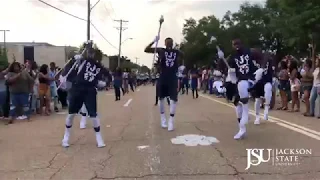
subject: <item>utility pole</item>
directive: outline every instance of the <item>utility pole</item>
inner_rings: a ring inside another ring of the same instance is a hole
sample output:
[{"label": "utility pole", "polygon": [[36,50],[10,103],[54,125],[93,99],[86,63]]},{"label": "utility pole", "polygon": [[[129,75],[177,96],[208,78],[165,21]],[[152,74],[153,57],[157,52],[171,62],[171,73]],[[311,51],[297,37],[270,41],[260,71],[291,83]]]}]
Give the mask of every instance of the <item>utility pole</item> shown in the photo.
[{"label": "utility pole", "polygon": [[4,44],[4,49],[6,49],[6,32],[9,32],[11,30],[0,30],[2,33],[3,31],[4,37],[4,42],[3,40]]},{"label": "utility pole", "polygon": [[99,0],[92,6],[91,5],[90,0],[87,0],[87,38],[88,42],[90,39],[90,35],[91,21],[91,12],[96,5],[101,1]]},{"label": "utility pole", "polygon": [[91,7],[90,0],[88,0],[87,3],[88,3],[87,6],[88,6],[87,9],[87,39],[89,42],[90,38],[90,24],[91,26],[90,21],[91,11]]},{"label": "utility pole", "polygon": [[138,63],[138,59],[140,58],[135,57],[136,61],[135,62],[136,65],[138,65],[138,71],[140,71],[140,65]]},{"label": "utility pole", "polygon": [[140,58],[135,57],[136,61],[135,62],[138,66],[138,59]]},{"label": "utility pole", "polygon": [[130,22],[125,20],[119,19],[121,20],[113,20],[120,23],[120,27],[115,27],[120,31],[119,40],[119,45],[118,60],[118,67],[120,67],[120,61],[121,53],[122,37],[122,32],[128,28],[124,27],[123,28],[123,23]]}]

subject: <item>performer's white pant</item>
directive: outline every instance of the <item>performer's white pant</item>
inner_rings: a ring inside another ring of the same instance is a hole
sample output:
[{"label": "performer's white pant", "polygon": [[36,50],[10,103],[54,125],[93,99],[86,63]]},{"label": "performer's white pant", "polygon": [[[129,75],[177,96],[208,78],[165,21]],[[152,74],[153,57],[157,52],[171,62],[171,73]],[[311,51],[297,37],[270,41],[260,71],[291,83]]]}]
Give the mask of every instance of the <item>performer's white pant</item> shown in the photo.
[{"label": "performer's white pant", "polygon": [[[272,97],[272,93],[273,87],[271,83],[269,82],[267,82],[264,86],[264,97],[265,101],[264,112],[264,119],[267,120],[268,120],[268,114],[270,107],[270,105]],[[256,98],[255,101],[255,107],[256,117],[256,121],[259,121],[260,117],[260,108],[261,102],[260,98]]]},{"label": "performer's white pant", "polygon": [[237,87],[238,87],[238,91],[240,98],[240,99],[245,98],[249,98],[249,90],[248,92],[249,86],[249,82],[246,80],[241,80],[240,82],[239,80]]},{"label": "performer's white pant", "polygon": [[80,124],[80,128],[82,129],[86,128],[87,118],[88,112],[86,108],[85,104],[83,104],[80,111],[81,117]]},{"label": "performer's white pant", "polygon": [[88,113],[86,108],[85,105],[86,104],[83,104],[81,110],[80,109],[81,113],[83,113],[87,114]]},{"label": "performer's white pant", "polygon": [[245,128],[245,124],[249,123],[248,122],[249,108],[248,101],[249,97],[249,93],[248,88],[249,90],[249,84],[248,80],[242,80],[237,83],[238,91],[240,97],[240,101],[237,105],[236,110],[238,118],[241,119],[239,124],[240,128]]}]

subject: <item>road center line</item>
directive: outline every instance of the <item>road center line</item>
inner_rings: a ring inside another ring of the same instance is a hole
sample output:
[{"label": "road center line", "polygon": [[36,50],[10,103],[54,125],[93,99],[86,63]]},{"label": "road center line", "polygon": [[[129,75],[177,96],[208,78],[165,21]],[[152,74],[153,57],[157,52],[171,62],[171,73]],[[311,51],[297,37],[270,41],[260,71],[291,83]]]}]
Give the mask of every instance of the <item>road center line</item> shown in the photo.
[{"label": "road center line", "polygon": [[[304,127],[290,122],[286,121],[282,119],[271,116],[269,116],[269,120],[267,121],[272,122],[278,124],[278,125],[286,128],[297,132],[303,134],[312,138],[320,141],[320,132]],[[202,97],[215,102],[225,105],[229,107],[234,108],[234,106],[224,102],[222,102],[206,95],[198,94]],[[255,112],[254,111],[250,109],[248,113],[254,116],[255,116]],[[261,113],[260,115],[262,115]]]},{"label": "road center line", "polygon": [[[161,162],[159,154],[160,145],[157,145],[155,138],[155,127],[157,127],[154,123],[158,124],[155,121],[152,106],[148,105],[149,119],[148,124],[148,128],[145,134],[150,144],[150,148],[148,148],[148,153],[146,162],[146,166],[149,167],[150,170],[152,174],[160,174],[160,170],[159,166]],[[148,91],[148,97],[147,95],[148,101],[146,102],[150,102],[150,101],[149,97],[153,97],[151,96],[150,95],[150,91]],[[155,180],[159,179],[157,176],[154,178]]]},{"label": "road center line", "polygon": [[291,130],[295,131],[310,137],[312,138],[320,141],[320,137],[316,135],[303,130],[289,125],[281,122],[278,122],[272,119],[267,120],[274,123],[276,123],[278,125]]},{"label": "road center line", "polygon": [[124,107],[128,107],[132,100],[132,98],[130,98],[124,105]]}]

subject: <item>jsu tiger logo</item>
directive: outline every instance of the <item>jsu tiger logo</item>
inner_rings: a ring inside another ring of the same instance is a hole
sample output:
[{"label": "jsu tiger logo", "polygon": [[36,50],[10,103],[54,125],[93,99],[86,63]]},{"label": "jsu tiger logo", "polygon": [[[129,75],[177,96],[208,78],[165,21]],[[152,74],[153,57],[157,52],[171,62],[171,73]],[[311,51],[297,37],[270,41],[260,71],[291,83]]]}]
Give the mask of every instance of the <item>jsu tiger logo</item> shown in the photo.
[{"label": "jsu tiger logo", "polygon": [[177,53],[175,52],[165,52],[166,64],[167,67],[173,67],[174,64],[176,59]]},{"label": "jsu tiger logo", "polygon": [[248,54],[246,55],[241,55],[238,60],[238,58],[235,58],[235,61],[237,65],[239,68],[239,72],[243,74],[245,74],[249,73],[249,60],[250,58]]}]

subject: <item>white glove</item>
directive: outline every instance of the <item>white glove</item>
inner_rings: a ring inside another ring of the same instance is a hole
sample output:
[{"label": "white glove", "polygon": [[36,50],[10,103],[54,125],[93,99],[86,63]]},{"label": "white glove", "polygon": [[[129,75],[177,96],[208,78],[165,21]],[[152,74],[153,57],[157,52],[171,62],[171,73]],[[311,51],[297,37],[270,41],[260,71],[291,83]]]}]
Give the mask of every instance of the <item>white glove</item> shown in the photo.
[{"label": "white glove", "polygon": [[159,41],[160,37],[158,36],[156,36],[153,42],[155,43]]},{"label": "white glove", "polygon": [[232,73],[236,72],[235,68],[229,68],[228,71],[228,73]]},{"label": "white glove", "polygon": [[181,65],[179,68],[180,71],[184,71],[185,67],[184,65]]},{"label": "white glove", "polygon": [[100,88],[102,88],[106,86],[106,82],[102,81],[98,81],[98,85],[96,85]]},{"label": "white glove", "polygon": [[60,83],[66,82],[67,80],[68,79],[64,76],[60,75],[59,79]]},{"label": "white glove", "polygon": [[74,56],[75,61],[76,60],[79,60],[83,57],[79,54],[78,54]]},{"label": "white glove", "polygon": [[222,76],[222,73],[220,71],[216,70],[213,72],[214,77],[215,76]]},{"label": "white glove", "polygon": [[218,56],[221,60],[222,58],[223,60],[224,56],[223,50],[222,52],[219,48],[218,52]]},{"label": "white glove", "polygon": [[263,75],[264,69],[262,68],[258,68],[260,69],[256,70],[255,74],[254,72],[255,76],[255,81],[257,81],[261,80]]},{"label": "white glove", "polygon": [[67,90],[67,77],[60,75],[59,79],[60,83],[59,87],[58,86],[58,90],[59,88],[65,90],[66,88]]}]

